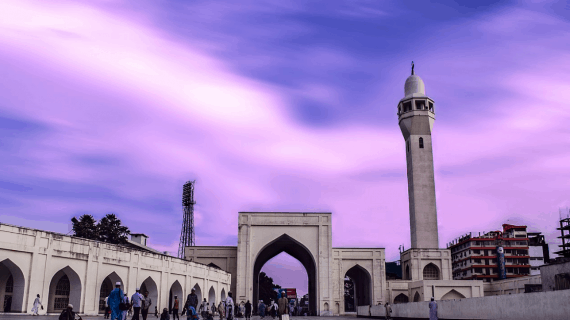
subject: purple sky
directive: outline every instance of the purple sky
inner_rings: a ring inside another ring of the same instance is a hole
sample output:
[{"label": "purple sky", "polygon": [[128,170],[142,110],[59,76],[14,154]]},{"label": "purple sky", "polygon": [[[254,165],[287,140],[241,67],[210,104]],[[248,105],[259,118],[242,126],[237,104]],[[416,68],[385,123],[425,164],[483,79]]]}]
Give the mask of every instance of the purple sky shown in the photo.
[{"label": "purple sky", "polygon": [[[45,1],[5,0],[0,2],[0,222],[68,233],[70,217],[88,213],[98,218],[114,211],[133,232],[147,233],[154,248],[176,252],[182,218],[181,195],[183,182],[196,179],[196,236],[198,245],[235,245],[237,241],[237,211],[330,211],[333,215],[333,246],[385,247],[387,260],[397,260],[399,244],[410,245],[404,140],[397,123],[396,110],[412,60],[438,110],[433,135],[440,247],[463,233],[496,230],[505,222],[527,224],[532,231],[543,231],[554,244],[559,207],[570,207],[570,2],[510,2],[478,1],[461,5],[453,1],[273,1],[168,1]],[[280,256],[265,267],[274,270],[296,263]]]}]

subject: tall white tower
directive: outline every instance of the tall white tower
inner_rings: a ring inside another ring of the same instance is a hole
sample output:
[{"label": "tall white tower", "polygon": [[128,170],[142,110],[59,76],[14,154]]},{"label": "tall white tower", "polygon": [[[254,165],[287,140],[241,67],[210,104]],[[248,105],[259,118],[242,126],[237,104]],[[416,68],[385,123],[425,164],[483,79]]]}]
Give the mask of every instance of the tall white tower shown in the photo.
[{"label": "tall white tower", "polygon": [[435,118],[434,107],[434,101],[425,95],[425,88],[424,83],[420,77],[414,74],[413,65],[412,66],[412,75],[408,77],[405,83],[405,96],[398,104],[399,123],[406,145],[407,172],[411,239],[411,247],[421,249],[439,249],[435,191],[433,157],[431,132]]}]

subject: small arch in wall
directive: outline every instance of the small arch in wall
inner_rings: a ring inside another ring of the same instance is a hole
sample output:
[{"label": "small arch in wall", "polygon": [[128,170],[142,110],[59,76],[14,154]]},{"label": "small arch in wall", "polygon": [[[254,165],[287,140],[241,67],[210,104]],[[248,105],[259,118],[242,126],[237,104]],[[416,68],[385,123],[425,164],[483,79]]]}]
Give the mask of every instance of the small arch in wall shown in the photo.
[{"label": "small arch in wall", "polygon": [[211,286],[211,288],[209,290],[208,297],[208,301],[210,304],[210,306],[216,302],[215,299],[216,301],[215,291],[213,286]]},{"label": "small arch in wall", "polygon": [[419,302],[421,299],[419,292],[416,292],[414,296],[414,300],[413,301],[415,302]]},{"label": "small arch in wall", "polygon": [[222,288],[221,295],[221,301],[225,301],[226,297],[226,295],[225,288]]},{"label": "small arch in wall", "polygon": [[458,299],[462,299],[466,298],[465,296],[454,289],[452,289],[441,298],[441,300],[447,300]]},{"label": "small arch in wall", "polygon": [[409,301],[409,299],[407,295],[403,293],[399,293],[394,299],[393,303],[395,304],[404,303],[408,303]]}]

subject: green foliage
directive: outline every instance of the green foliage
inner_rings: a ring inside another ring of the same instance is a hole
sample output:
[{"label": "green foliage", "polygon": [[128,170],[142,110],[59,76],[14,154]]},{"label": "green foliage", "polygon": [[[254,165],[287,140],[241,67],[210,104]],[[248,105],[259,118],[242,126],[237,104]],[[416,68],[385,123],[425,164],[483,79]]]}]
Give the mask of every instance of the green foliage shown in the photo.
[{"label": "green foliage", "polygon": [[108,214],[97,223],[93,216],[85,214],[78,218],[73,217],[72,219],[74,236],[116,244],[126,244],[130,231],[127,226],[123,226],[121,220],[118,219],[115,214]]},{"label": "green foliage", "polygon": [[71,220],[73,224],[73,228],[74,236],[94,240],[98,240],[98,232],[97,228],[96,221],[92,215],[85,214],[77,218],[73,217]]},{"label": "green foliage", "polygon": [[273,279],[267,276],[265,272],[260,272],[259,277],[259,299],[264,301],[264,303],[268,304],[270,300],[277,301],[277,292],[272,289],[277,288],[281,288],[281,286],[273,283]]},{"label": "green foliage", "polygon": [[113,214],[108,214],[101,219],[98,225],[99,236],[99,240],[105,242],[116,244],[126,244],[130,231],[127,227],[122,225],[121,221]]}]

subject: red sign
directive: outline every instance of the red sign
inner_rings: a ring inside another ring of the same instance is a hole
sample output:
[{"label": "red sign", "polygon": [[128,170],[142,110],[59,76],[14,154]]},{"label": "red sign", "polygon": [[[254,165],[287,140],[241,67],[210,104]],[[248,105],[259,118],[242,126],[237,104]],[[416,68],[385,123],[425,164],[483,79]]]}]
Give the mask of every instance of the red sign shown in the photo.
[{"label": "red sign", "polygon": [[289,299],[295,299],[297,298],[296,289],[297,288],[286,288],[286,292],[288,300]]}]

